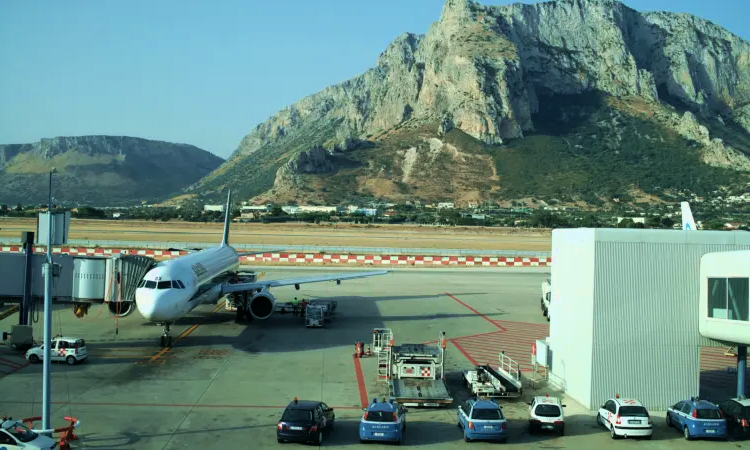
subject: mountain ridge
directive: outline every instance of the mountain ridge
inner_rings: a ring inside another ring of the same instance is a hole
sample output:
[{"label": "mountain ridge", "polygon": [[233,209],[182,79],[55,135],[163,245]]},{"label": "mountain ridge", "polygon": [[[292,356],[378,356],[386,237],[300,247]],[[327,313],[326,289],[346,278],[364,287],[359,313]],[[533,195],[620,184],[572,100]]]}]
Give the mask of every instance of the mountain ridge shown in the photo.
[{"label": "mountain ridge", "polygon": [[[402,33],[378,56],[376,66],[355,77],[300,99],[254,127],[224,164],[183,192],[213,195],[237,185],[241,194],[264,201],[282,197],[323,202],[341,200],[340,187],[329,193],[326,184],[336,173],[349,171],[349,185],[361,193],[369,185],[391,184],[390,193],[399,192],[408,197],[435,197],[437,192],[422,193],[409,178],[389,173],[388,166],[396,165],[395,172],[403,172],[406,154],[420,153],[419,147],[405,141],[384,144],[384,137],[424,129],[423,140],[438,139],[455,129],[478,142],[465,145],[482,147],[487,155],[503,147],[513,146],[549,127],[540,121],[541,113],[556,96],[584,96],[602,92],[599,106],[612,115],[638,108],[666,133],[676,132],[681,138],[672,142],[677,149],[697,145],[700,161],[681,162],[673,158],[673,164],[703,164],[734,171],[739,182],[748,168],[747,154],[750,150],[750,45],[738,36],[702,18],[682,13],[641,13],[615,0],[566,0],[489,7],[469,0],[446,0],[439,20],[424,34]],[[456,199],[476,190],[481,198],[508,195],[500,177],[472,169],[477,178],[455,188],[450,197]],[[598,152],[616,152],[618,147],[606,143],[592,144]],[[425,168],[420,177],[437,178],[441,172]],[[377,158],[390,161],[378,168],[372,165]],[[645,137],[636,136],[637,145],[647,145]],[[730,175],[723,174],[724,183],[734,184]],[[440,151],[454,152],[444,144]],[[570,153],[569,157],[581,159],[582,155]],[[576,114],[563,108],[562,115]],[[562,131],[556,137],[569,140]]]},{"label": "mountain ridge", "polygon": [[5,186],[0,192],[0,203],[45,203],[47,199],[47,173],[54,168],[53,195],[58,204],[76,204],[118,205],[154,200],[174,193],[216,169],[225,160],[209,152],[188,144],[180,144],[127,136],[89,135],[85,136],[61,136],[43,139],[33,143],[0,145],[0,185]]}]

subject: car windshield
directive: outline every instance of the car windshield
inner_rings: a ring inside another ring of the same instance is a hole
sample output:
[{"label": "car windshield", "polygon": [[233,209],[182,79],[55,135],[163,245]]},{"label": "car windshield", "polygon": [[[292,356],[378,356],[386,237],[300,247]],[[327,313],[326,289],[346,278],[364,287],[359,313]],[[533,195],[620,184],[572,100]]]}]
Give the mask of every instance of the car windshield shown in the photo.
[{"label": "car windshield", "polygon": [[535,412],[536,415],[542,417],[556,417],[560,416],[560,408],[556,405],[541,404],[536,407]]},{"label": "car windshield", "polygon": [[622,417],[648,417],[648,413],[646,409],[642,406],[622,406],[619,411],[619,415]]},{"label": "car windshield", "polygon": [[17,439],[22,442],[25,443],[33,441],[37,436],[37,434],[20,422],[16,422],[16,423],[5,429]]},{"label": "car windshield", "polygon": [[718,409],[710,409],[707,408],[703,409],[696,409],[696,415],[698,419],[722,419],[721,415]]},{"label": "car windshield", "polygon": [[306,410],[290,409],[285,411],[282,417],[282,421],[296,422],[297,421],[311,421],[313,417],[312,411]]},{"label": "car windshield", "polygon": [[481,420],[499,420],[503,419],[502,412],[498,409],[474,409],[472,413],[472,419]]},{"label": "car windshield", "polygon": [[393,412],[380,411],[368,411],[366,420],[373,422],[394,422]]}]

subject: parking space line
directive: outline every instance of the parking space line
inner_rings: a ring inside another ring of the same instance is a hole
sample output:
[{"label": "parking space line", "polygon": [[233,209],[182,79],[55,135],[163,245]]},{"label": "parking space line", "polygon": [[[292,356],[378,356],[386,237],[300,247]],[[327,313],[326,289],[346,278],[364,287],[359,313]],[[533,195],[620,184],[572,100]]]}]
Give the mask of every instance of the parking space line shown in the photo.
[{"label": "parking space line", "polygon": [[356,354],[352,354],[354,367],[356,376],[360,399],[361,405],[362,408],[366,408],[368,404],[368,398],[366,386],[362,369],[360,360],[356,356]]},{"label": "parking space line", "polygon": [[[154,362],[161,358],[175,346],[176,346],[178,342],[188,336],[200,326],[200,324],[194,324],[178,336],[175,340],[172,346],[163,348],[156,354],[149,359],[149,362]],[[224,308],[224,303],[220,301],[218,305],[212,311],[210,315],[212,315],[219,311],[223,306]]]},{"label": "parking space line", "polygon": [[468,309],[476,315],[482,318],[497,328],[501,331],[507,331],[505,328],[495,321],[486,316],[459,299],[449,293],[444,293],[449,297]]}]

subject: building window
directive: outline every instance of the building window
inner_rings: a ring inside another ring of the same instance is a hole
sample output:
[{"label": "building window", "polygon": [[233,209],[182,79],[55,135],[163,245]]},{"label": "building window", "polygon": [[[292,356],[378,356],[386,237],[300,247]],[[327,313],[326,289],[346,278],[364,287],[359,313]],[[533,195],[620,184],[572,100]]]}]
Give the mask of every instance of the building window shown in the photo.
[{"label": "building window", "polygon": [[750,321],[750,280],[747,278],[708,278],[708,317],[712,318],[745,321]]}]

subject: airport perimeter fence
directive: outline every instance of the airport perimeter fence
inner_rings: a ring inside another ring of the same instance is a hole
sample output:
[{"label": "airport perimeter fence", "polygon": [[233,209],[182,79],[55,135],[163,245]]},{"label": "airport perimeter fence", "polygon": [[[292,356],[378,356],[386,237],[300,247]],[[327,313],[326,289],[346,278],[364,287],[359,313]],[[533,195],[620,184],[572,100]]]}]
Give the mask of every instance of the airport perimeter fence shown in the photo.
[{"label": "airport perimeter fence", "polygon": [[[436,256],[477,256],[500,257],[539,258],[551,258],[551,252],[535,251],[503,250],[478,250],[456,249],[372,247],[300,246],[286,245],[248,244],[231,244],[235,249],[243,251],[282,252],[313,253],[376,255],[413,255]],[[148,241],[82,240],[69,240],[66,245],[90,248],[122,248],[153,249],[158,250],[175,249],[184,250],[216,246],[216,243],[167,242],[161,243]],[[21,238],[4,238],[2,244],[21,245]]]}]

